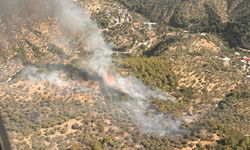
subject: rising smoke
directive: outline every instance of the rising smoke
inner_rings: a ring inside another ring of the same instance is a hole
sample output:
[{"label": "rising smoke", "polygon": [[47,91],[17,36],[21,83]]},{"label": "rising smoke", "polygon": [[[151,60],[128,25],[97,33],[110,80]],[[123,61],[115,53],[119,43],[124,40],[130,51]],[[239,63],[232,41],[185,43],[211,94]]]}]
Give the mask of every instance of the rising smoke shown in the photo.
[{"label": "rising smoke", "polygon": [[[170,100],[170,98],[158,90],[156,91],[152,90],[144,85],[141,81],[133,77],[123,77],[111,70],[112,50],[105,42],[100,32],[98,32],[98,26],[90,17],[86,10],[79,7],[70,0],[0,0],[0,22],[5,23],[7,28],[3,31],[8,35],[11,35],[12,31],[19,31],[24,26],[28,28],[38,23],[46,21],[49,18],[53,18],[59,27],[64,38],[70,39],[76,36],[83,44],[82,50],[90,53],[90,56],[80,58],[79,68],[83,69],[93,75],[96,75],[103,79],[104,83],[111,88],[128,95],[129,99],[128,101],[124,102],[122,107],[126,108],[132,115],[136,122],[138,122],[144,132],[163,134],[173,131],[178,131],[179,122],[167,115],[160,114],[150,108],[150,99]],[[54,73],[51,77],[51,81],[56,82],[61,80],[57,80],[58,74]],[[9,40],[15,40],[13,35],[7,38]],[[41,75],[37,78],[48,78]],[[151,115],[146,115],[145,112],[151,112]]]}]

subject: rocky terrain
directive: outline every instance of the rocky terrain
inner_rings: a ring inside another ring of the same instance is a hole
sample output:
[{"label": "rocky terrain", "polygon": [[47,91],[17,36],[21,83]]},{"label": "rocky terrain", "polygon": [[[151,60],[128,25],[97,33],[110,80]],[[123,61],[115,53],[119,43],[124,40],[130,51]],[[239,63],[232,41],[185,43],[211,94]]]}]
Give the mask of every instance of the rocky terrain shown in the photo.
[{"label": "rocky terrain", "polygon": [[[82,43],[78,42],[76,35],[73,40],[66,42],[54,18],[48,18],[34,23],[30,26],[23,26],[18,30],[9,32],[8,25],[0,19],[0,111],[9,135],[13,149],[164,149],[250,149],[249,137],[250,117],[250,55],[248,51],[238,51],[238,47],[248,50],[249,46],[249,2],[245,0],[230,1],[222,0],[217,1],[211,0],[186,1],[158,0],[77,0],[73,2],[83,9],[86,8],[91,17],[96,23],[105,40],[113,50],[113,56],[112,67],[123,76],[131,75],[136,77],[152,89],[158,88],[172,97],[176,102],[163,101],[156,99],[150,100],[150,105],[161,114],[168,114],[180,121],[180,133],[171,132],[161,135],[150,133],[145,133],[133,118],[133,114],[121,106],[128,100],[127,95],[116,91],[106,86],[100,77],[92,75],[78,67],[78,62],[84,54]],[[232,45],[236,40],[225,35],[232,33],[223,31],[230,27],[231,23],[240,24],[241,29],[239,34],[241,45]],[[201,20],[215,25],[215,29],[206,29]],[[219,24],[211,22],[211,14],[216,14]],[[197,25],[202,28],[193,29]]]}]

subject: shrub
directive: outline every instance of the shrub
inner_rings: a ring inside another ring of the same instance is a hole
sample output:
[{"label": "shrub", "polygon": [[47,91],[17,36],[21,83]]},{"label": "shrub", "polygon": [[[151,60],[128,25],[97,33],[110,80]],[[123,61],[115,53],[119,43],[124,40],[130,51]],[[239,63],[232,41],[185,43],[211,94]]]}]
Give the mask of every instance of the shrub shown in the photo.
[{"label": "shrub", "polygon": [[233,97],[237,99],[244,98],[250,98],[250,92],[247,87],[241,86],[243,87],[238,87],[238,88],[232,91],[228,94],[227,93],[226,97]]},{"label": "shrub", "polygon": [[188,23],[184,21],[184,20],[181,15],[176,12],[172,15],[172,16],[169,21],[169,24],[174,27],[181,28],[186,28],[188,25]]},{"label": "shrub", "polygon": [[180,89],[180,91],[184,97],[184,98],[189,99],[193,99],[194,97],[194,89],[191,87],[184,87]]},{"label": "shrub", "polygon": [[95,140],[97,141],[94,141],[92,148],[94,150],[102,150],[102,145],[99,141]]},{"label": "shrub", "polygon": [[170,69],[171,65],[168,61],[163,58],[165,57],[132,57],[128,58],[125,58],[124,62],[123,60],[123,64],[127,69],[128,67],[132,73],[138,78],[151,87],[157,88],[156,87],[169,92],[176,88],[178,84],[178,80],[179,80],[176,74]]}]

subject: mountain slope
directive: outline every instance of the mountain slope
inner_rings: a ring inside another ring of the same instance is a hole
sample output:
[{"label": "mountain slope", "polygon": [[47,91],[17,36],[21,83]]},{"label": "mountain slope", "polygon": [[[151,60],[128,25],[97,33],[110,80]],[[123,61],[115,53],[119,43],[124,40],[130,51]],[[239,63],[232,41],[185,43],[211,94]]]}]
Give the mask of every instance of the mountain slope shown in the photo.
[{"label": "mountain slope", "polygon": [[[246,0],[231,1],[229,0],[202,0],[194,1],[190,0],[182,1],[173,1],[169,0],[165,1],[161,0],[153,0],[149,1],[141,0],[132,1],[128,0],[121,0],[121,3],[128,7],[130,9],[143,15],[147,17],[153,21],[160,22],[165,24],[169,24],[174,27],[180,28],[184,28],[188,29],[192,31],[205,32],[214,32],[217,34],[222,34],[226,40],[233,47],[237,47],[237,46],[249,48],[249,21],[250,17],[249,12],[250,2]],[[235,22],[239,23],[234,28],[238,29],[237,31],[226,28]],[[231,37],[227,34],[223,34],[226,32],[234,36],[235,38]]]},{"label": "mountain slope", "polygon": [[[79,40],[80,36],[76,34],[72,37],[64,36],[57,22],[56,18],[50,17],[37,21],[25,23],[17,30],[9,30],[9,23],[0,19],[0,111],[7,128],[13,149],[154,149],[222,149],[245,148],[249,147],[248,136],[250,124],[249,115],[250,67],[247,59],[250,55],[244,52],[236,52],[226,44],[221,37],[214,33],[190,32],[187,27],[198,24],[204,20],[208,22],[211,16],[215,15],[216,21],[234,23],[230,27],[238,26],[240,21],[248,19],[249,2],[242,0],[219,0],[200,0],[196,1],[188,0],[89,0],[73,0],[82,9],[86,9],[90,16],[98,25],[99,30],[113,51],[111,68],[123,76],[131,75],[133,79],[137,78],[144,84],[153,89],[160,90],[167,94],[174,102],[148,99],[149,110],[140,115],[141,110],[136,108],[140,121],[144,121],[144,127],[138,124],[138,120],[134,120],[135,115],[130,110],[136,106],[136,100],[132,101],[134,105],[126,105],[129,99],[128,95],[105,85],[103,79],[79,67],[79,60],[88,58],[91,53],[86,53],[84,44]],[[160,124],[165,122],[166,134],[150,133],[145,132],[145,126],[157,130]],[[181,23],[179,27],[172,27],[168,25],[172,19],[176,23]],[[172,119],[179,130],[170,131]],[[149,122],[143,119],[143,115],[158,120]],[[21,22],[14,15],[10,23]],[[37,1],[25,0],[26,4]],[[130,85],[134,82],[125,82],[126,85]],[[2,5],[7,1],[0,0]],[[85,66],[92,66],[86,62]],[[111,81],[114,77],[108,76]]]}]

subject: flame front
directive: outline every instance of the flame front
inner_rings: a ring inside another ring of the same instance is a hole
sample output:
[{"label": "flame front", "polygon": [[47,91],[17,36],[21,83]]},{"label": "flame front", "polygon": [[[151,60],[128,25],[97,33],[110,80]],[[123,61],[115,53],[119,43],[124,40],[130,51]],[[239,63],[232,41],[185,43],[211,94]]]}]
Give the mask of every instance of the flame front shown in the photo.
[{"label": "flame front", "polygon": [[106,84],[111,87],[115,87],[116,83],[116,79],[114,74],[109,71],[108,71],[104,74],[103,78]]}]

